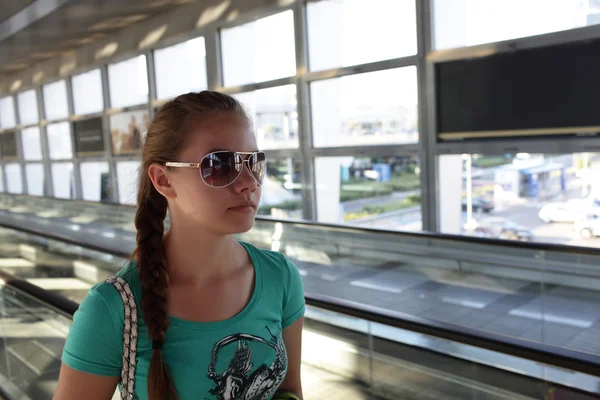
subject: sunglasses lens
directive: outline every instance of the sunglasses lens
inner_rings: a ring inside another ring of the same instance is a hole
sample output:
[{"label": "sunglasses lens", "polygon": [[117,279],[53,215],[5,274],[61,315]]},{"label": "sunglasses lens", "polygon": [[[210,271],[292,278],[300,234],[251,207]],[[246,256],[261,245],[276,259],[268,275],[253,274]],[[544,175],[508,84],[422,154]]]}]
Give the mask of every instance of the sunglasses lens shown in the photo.
[{"label": "sunglasses lens", "polygon": [[264,152],[259,152],[254,154],[250,157],[248,161],[249,167],[256,180],[261,184],[264,177],[266,165],[266,157]]},{"label": "sunglasses lens", "polygon": [[226,186],[233,182],[239,175],[243,165],[243,161],[234,152],[215,152],[207,155],[203,160],[200,167],[200,171],[202,178],[209,186],[216,187],[221,187]]}]

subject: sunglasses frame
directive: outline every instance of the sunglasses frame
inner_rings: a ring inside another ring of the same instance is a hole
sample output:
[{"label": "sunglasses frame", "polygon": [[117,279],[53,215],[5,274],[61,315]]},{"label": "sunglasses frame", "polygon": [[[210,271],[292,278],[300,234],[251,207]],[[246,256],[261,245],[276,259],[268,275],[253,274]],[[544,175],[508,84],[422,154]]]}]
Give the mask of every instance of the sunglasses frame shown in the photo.
[{"label": "sunglasses frame", "polygon": [[[264,151],[248,152],[239,152],[223,150],[219,150],[206,154],[199,163],[168,162],[164,163],[166,167],[183,168],[194,168],[199,170],[199,174],[203,182],[208,186],[212,188],[224,188],[229,186],[239,179],[244,170],[244,165],[246,164],[251,176],[259,186],[262,186],[262,182],[257,179],[251,169],[249,163],[251,158],[263,153],[266,165],[266,155]],[[228,184],[223,186],[214,186],[205,181],[200,170],[202,162],[208,157],[217,153],[233,153],[237,159],[238,156],[242,161],[242,167],[236,177]],[[243,155],[250,155],[247,159],[242,158]]]}]

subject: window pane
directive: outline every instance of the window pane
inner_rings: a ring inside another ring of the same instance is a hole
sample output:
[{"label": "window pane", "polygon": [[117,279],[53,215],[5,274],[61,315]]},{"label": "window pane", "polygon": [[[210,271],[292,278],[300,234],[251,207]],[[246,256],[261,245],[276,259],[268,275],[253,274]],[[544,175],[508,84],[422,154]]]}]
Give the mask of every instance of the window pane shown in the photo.
[{"label": "window pane", "polygon": [[45,179],[43,165],[41,164],[27,164],[26,167],[27,194],[34,196],[43,196],[44,194]]},{"label": "window pane", "polygon": [[[155,51],[155,62],[157,93],[157,98],[162,99],[171,98],[181,94],[193,91],[200,91],[207,88],[206,65],[205,41],[202,36],[177,45]],[[177,63],[172,61],[177,59]]]},{"label": "window pane", "polygon": [[21,166],[18,164],[7,164],[5,167],[7,179],[7,192],[15,194],[19,194],[23,193],[22,177]]},{"label": "window pane", "polygon": [[108,202],[111,200],[110,193],[110,173],[109,164],[106,162],[87,162],[85,163],[81,163],[80,168],[82,183],[83,199],[87,201],[99,201]]},{"label": "window pane", "polygon": [[[600,153],[539,154],[521,153],[497,156],[482,154],[444,155],[438,157],[440,195],[444,200],[440,205],[440,231],[445,233],[460,234],[502,239],[543,242],[592,247],[600,247],[600,188],[598,184],[600,176]],[[463,171],[462,176],[455,174],[457,170]]]},{"label": "window pane", "polygon": [[6,129],[16,126],[16,121],[14,105],[14,100],[12,96],[8,96],[0,99],[0,128]]},{"label": "window pane", "polygon": [[122,204],[136,204],[139,181],[139,169],[142,164],[138,161],[130,161],[126,162],[117,162],[117,176],[118,182],[119,202]]},{"label": "window pane", "polygon": [[102,111],[104,107],[104,101],[102,89],[101,71],[97,69],[85,73],[73,76],[72,80],[74,107],[75,114],[88,114]]},{"label": "window pane", "polygon": [[434,0],[435,48],[442,49],[467,46],[511,39],[571,29],[600,23],[600,4],[596,1],[566,0],[557,1],[539,0],[522,1],[518,0],[496,0],[474,1]]},{"label": "window pane", "polygon": [[21,133],[22,137],[23,153],[24,159],[28,161],[41,160],[42,158],[42,151],[41,144],[40,131],[39,127],[35,126],[29,128],[23,129]]},{"label": "window pane", "polygon": [[62,123],[50,124],[47,126],[48,142],[50,158],[54,160],[59,159],[69,159],[73,157],[72,143],[71,139],[70,126],[69,122],[60,122]]},{"label": "window pane", "polygon": [[234,96],[245,106],[250,118],[252,118],[257,139],[259,149],[273,149],[294,148],[298,148],[298,117],[297,110],[296,89],[296,85],[288,85],[284,86],[237,94]]},{"label": "window pane", "polygon": [[148,88],[146,58],[143,54],[139,56],[119,63],[108,65],[109,84],[111,107],[115,108],[131,106],[146,103],[148,102]]},{"label": "window pane", "polygon": [[296,69],[293,12],[287,11],[282,13],[271,16],[246,24],[236,27],[222,30],[221,34],[224,81],[225,86],[233,86],[270,80],[296,75]]},{"label": "window pane", "polygon": [[[320,70],[360,64],[417,54],[416,21],[415,0],[327,0],[307,3],[309,57],[311,70]],[[383,45],[373,45],[378,42]]]},{"label": "window pane", "polygon": [[357,146],[364,145],[418,143],[418,97],[416,67],[401,68],[348,76],[311,83],[311,97],[314,143],[316,147]]},{"label": "window pane", "polygon": [[56,82],[43,86],[43,91],[45,114],[47,120],[54,120],[67,118],[69,114],[68,107],[66,84],[65,80],[61,80]]},{"label": "window pane", "polygon": [[263,181],[261,202],[259,207],[258,214],[284,219],[302,219],[301,171],[300,162],[291,158],[277,159],[271,160],[267,158],[267,167],[265,177]]},{"label": "window pane", "polygon": [[26,125],[33,124],[37,124],[39,121],[38,105],[37,100],[36,91],[33,89],[20,93],[17,98],[19,111],[20,124]]},{"label": "window pane", "polygon": [[110,123],[112,146],[114,155],[133,153],[139,151],[143,144],[150,124],[149,113],[145,110],[115,114],[110,117]]},{"label": "window pane", "polygon": [[16,131],[5,131],[4,133],[0,134],[0,138],[1,154],[4,159],[9,158],[13,158],[18,157],[17,135]]},{"label": "window pane", "polygon": [[420,171],[418,156],[361,157],[347,156],[345,157],[316,157],[315,162],[317,213],[319,222],[357,225],[365,227],[393,230],[421,230],[420,183]]},{"label": "window pane", "polygon": [[53,164],[51,167],[53,182],[54,197],[59,198],[70,199],[75,197],[75,183],[72,163],[59,163]]}]

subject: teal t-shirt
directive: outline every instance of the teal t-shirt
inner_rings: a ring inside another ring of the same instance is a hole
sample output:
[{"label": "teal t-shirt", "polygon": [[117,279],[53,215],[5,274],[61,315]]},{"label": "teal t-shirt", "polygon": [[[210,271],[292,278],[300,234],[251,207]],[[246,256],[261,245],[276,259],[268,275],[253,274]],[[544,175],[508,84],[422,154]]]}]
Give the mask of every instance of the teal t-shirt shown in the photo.
[{"label": "teal t-shirt", "polygon": [[[169,326],[162,351],[164,360],[168,367],[180,400],[212,400],[233,399],[256,400],[270,399],[285,377],[287,370],[287,355],[281,331],[304,315],[305,305],[302,282],[298,269],[281,253],[263,250],[242,242],[249,255],[255,268],[255,280],[254,291],[248,304],[240,313],[229,319],[216,322],[195,322],[169,317]],[[117,291],[110,283],[102,282],[93,287],[74,315],[73,322],[63,351],[62,362],[74,369],[93,374],[108,376],[120,376],[122,364],[124,317],[123,303]],[[131,263],[116,274],[128,282],[135,296],[140,317],[135,382],[135,399],[147,399],[147,374],[152,352],[152,348],[147,329],[141,314],[141,284],[135,263]]]}]

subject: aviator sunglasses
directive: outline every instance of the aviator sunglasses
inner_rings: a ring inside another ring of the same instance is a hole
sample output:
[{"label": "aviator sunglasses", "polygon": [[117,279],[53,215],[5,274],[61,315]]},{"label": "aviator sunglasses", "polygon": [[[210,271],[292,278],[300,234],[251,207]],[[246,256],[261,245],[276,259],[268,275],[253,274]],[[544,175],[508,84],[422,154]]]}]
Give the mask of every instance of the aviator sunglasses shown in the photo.
[{"label": "aviator sunglasses", "polygon": [[[242,175],[244,164],[247,163],[248,169],[258,185],[261,185],[265,173],[266,157],[263,151],[253,152],[216,151],[208,154],[198,163],[166,162],[164,166],[179,168],[198,168],[203,181],[209,186],[215,188],[222,188],[232,184]],[[242,156],[248,156],[245,160]]]}]

